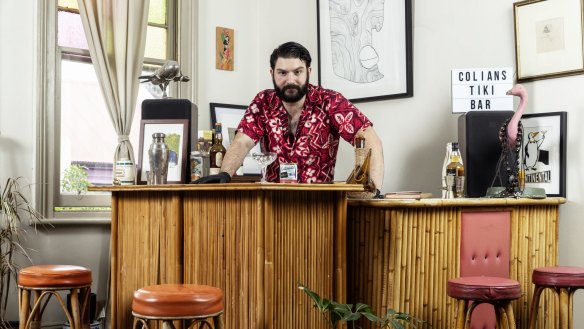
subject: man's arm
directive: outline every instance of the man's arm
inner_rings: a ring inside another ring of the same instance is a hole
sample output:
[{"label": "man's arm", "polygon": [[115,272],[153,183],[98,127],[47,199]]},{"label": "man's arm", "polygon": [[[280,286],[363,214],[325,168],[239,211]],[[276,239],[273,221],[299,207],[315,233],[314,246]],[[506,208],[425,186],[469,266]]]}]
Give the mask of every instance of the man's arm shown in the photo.
[{"label": "man's arm", "polygon": [[223,172],[227,172],[231,176],[233,176],[236,170],[239,168],[248,152],[252,149],[255,144],[253,140],[243,132],[237,132],[234,139],[226,153],[222,163],[220,171]]},{"label": "man's arm", "polygon": [[383,152],[382,143],[379,137],[373,128],[374,127],[369,127],[360,129],[357,133],[355,137],[361,137],[365,138],[365,148],[371,148],[370,175],[372,180],[374,184],[377,189],[381,190],[382,188],[384,173],[384,159]]}]

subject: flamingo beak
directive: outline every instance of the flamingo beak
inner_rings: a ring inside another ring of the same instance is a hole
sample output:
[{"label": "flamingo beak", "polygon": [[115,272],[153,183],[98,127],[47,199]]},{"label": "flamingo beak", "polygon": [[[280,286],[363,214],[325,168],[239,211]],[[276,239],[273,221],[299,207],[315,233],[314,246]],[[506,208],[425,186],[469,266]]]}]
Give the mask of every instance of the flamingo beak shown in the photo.
[{"label": "flamingo beak", "polygon": [[511,95],[512,90],[511,89],[507,91],[506,94],[507,95]]}]

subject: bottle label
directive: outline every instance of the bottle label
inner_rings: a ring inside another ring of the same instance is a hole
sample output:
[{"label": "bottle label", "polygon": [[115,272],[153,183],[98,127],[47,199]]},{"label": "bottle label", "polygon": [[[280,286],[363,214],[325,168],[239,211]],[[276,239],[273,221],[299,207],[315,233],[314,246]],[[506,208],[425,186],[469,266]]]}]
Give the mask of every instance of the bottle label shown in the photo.
[{"label": "bottle label", "polygon": [[116,166],[114,178],[122,185],[133,185],[135,176],[134,172],[134,167],[132,162],[128,160],[122,160],[116,162]]},{"label": "bottle label", "polygon": [[211,175],[216,175],[220,173],[220,168],[210,168],[209,173]]},{"label": "bottle label", "polygon": [[223,158],[223,153],[219,152],[217,152],[215,156],[215,165],[220,168],[222,164]]}]

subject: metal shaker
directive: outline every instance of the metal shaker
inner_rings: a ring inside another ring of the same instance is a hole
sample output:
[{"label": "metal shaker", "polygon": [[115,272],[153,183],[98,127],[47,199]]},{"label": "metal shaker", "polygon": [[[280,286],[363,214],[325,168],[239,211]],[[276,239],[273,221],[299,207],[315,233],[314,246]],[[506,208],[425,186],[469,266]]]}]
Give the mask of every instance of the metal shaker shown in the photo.
[{"label": "metal shaker", "polygon": [[153,139],[148,152],[149,158],[150,167],[150,171],[148,179],[148,184],[165,184],[167,180],[168,167],[169,161],[169,155],[170,151],[167,144],[164,142],[165,137],[165,133],[153,133],[152,137]]}]

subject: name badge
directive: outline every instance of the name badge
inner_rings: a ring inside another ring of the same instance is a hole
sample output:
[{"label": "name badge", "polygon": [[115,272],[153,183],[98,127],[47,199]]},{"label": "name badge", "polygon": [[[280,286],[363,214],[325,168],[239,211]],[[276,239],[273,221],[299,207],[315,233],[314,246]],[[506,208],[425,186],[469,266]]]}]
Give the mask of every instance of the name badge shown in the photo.
[{"label": "name badge", "polygon": [[281,184],[282,183],[297,183],[298,180],[297,175],[297,164],[295,163],[282,163],[284,164],[280,164],[280,175],[279,175]]}]

